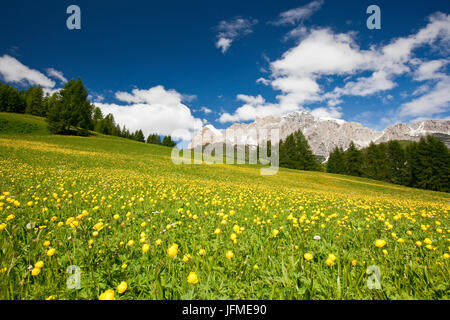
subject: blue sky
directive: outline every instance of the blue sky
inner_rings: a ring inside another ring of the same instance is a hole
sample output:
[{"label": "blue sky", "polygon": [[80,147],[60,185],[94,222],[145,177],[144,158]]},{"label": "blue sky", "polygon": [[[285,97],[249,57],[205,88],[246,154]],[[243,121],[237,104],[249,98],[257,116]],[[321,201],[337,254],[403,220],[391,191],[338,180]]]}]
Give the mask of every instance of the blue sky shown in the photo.
[{"label": "blue sky", "polygon": [[[155,131],[166,135],[177,129],[189,130],[208,123],[224,129],[234,122],[249,122],[257,116],[280,115],[297,110],[307,109],[318,117],[357,121],[378,130],[399,121],[409,122],[429,118],[445,119],[450,116],[449,103],[450,1],[334,1],[330,0],[300,1],[125,1],[9,1],[0,5],[0,79],[21,88],[41,83],[50,92],[61,88],[66,79],[81,77],[95,102],[106,112],[113,112],[117,121],[133,129],[142,128],[146,134]],[[76,3],[81,9],[81,30],[68,30],[66,26],[66,7]],[[366,8],[373,3],[381,8],[381,30],[368,30]]]}]

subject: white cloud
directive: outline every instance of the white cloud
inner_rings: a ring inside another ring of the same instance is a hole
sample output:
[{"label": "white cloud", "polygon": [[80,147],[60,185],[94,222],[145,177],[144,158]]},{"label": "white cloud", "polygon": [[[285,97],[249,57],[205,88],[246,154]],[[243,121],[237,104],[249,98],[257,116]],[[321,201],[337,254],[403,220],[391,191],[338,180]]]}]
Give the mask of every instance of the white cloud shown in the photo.
[{"label": "white cloud", "polygon": [[209,114],[213,112],[212,110],[206,107],[201,107],[200,111],[201,111],[205,114]]},{"label": "white cloud", "polygon": [[271,24],[278,25],[294,25],[298,23],[302,23],[305,20],[311,17],[316,11],[320,9],[324,2],[323,0],[316,0],[311,2],[306,5],[296,8],[280,13],[278,20]]},{"label": "white cloud", "polygon": [[129,103],[128,105],[123,105],[100,103],[95,103],[102,111],[105,115],[111,113],[119,125],[125,125],[129,130],[134,131],[141,129],[146,137],[152,133],[157,133],[163,135],[172,135],[172,137],[179,139],[188,140],[192,139],[190,133],[202,126],[202,120],[194,117],[188,107],[182,103],[183,95],[174,90],[167,90],[162,86],[157,86],[146,90],[134,89],[131,93],[123,92],[116,92],[116,99]]},{"label": "white cloud", "polygon": [[400,115],[404,117],[415,116],[415,117],[422,116],[427,116],[429,117],[433,115],[448,111],[450,107],[450,77],[448,76],[442,80],[437,83],[429,92],[409,102],[402,104],[399,111]]},{"label": "white cloud", "polygon": [[[415,49],[426,46],[435,52],[438,47],[440,53],[450,51],[450,15],[437,13],[429,17],[428,25],[410,36],[394,39],[386,45],[373,45],[366,49],[361,49],[355,40],[357,35],[353,32],[345,33],[335,33],[329,28],[312,29],[293,47],[285,52],[281,57],[270,64],[271,72],[270,77],[257,79],[258,83],[270,84],[272,88],[281,92],[277,97],[277,103],[246,103],[236,109],[234,113],[223,113],[219,120],[220,122],[239,121],[246,121],[269,114],[280,115],[293,111],[305,109],[305,105],[314,102],[326,102],[329,108],[318,108],[316,114],[323,114],[327,112],[333,117],[342,116],[341,109],[331,109],[342,103],[342,96],[368,96],[391,90],[397,86],[396,77],[406,74],[418,81],[439,81],[427,94],[424,90],[425,86],[414,94],[426,94],[401,106],[401,110],[397,110],[397,115],[405,116],[430,115],[442,112],[448,108],[448,94],[450,90],[447,73],[441,70],[448,64],[448,58],[425,62],[415,56]],[[279,24],[297,24],[303,15],[296,11],[298,15],[293,13],[280,15]],[[331,80],[330,76],[342,80],[343,84],[327,90],[319,84],[319,80]]]},{"label": "white cloud", "polygon": [[0,74],[6,82],[20,83],[24,84],[35,85],[39,85],[45,88],[52,88],[55,86],[55,82],[47,77],[39,71],[32,69],[24,65],[16,59],[12,57],[7,55],[3,55],[0,59]]},{"label": "white cloud", "polygon": [[443,59],[441,60],[434,60],[425,62],[421,64],[417,70],[416,70],[414,79],[418,81],[430,80],[435,79],[443,79],[447,76],[443,73],[436,72],[439,71],[439,70],[450,62],[450,60],[447,60]]},{"label": "white cloud", "polygon": [[327,108],[323,107],[320,107],[315,109],[311,110],[311,113],[314,117],[326,120],[331,119],[340,119],[342,115],[341,108],[339,107],[331,107]]},{"label": "white cloud", "polygon": [[218,32],[217,36],[216,47],[224,54],[227,52],[233,42],[237,39],[246,35],[252,33],[252,27],[259,22],[255,19],[249,19],[238,17],[233,19],[221,21],[216,28]]},{"label": "white cloud", "polygon": [[258,83],[261,83],[265,85],[269,85],[270,84],[270,80],[266,79],[262,77],[261,77],[255,81]]},{"label": "white cloud", "polygon": [[221,50],[222,53],[225,54],[231,45],[232,41],[233,41],[232,39],[224,38],[219,38],[216,43],[216,47]]},{"label": "white cloud", "polygon": [[47,68],[46,71],[48,76],[59,80],[63,83],[67,83],[67,79],[64,77],[63,72],[56,70],[53,68]]}]

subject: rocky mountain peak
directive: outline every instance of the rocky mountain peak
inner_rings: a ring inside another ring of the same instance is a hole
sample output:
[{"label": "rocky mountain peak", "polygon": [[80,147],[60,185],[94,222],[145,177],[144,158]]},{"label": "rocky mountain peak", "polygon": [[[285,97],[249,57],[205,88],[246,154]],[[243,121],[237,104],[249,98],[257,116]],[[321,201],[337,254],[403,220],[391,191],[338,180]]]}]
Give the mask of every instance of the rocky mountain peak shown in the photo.
[{"label": "rocky mountain peak", "polygon": [[[211,125],[206,126],[201,130],[197,132],[189,145],[189,149],[199,145],[222,143],[228,143],[240,145],[256,145],[260,139],[253,134],[263,129],[267,130],[270,135],[270,129],[280,129],[280,139],[284,139],[293,132],[301,129],[309,143],[314,154],[327,158],[330,152],[337,146],[346,149],[352,140],[358,148],[369,146],[370,142],[379,143],[391,140],[405,140],[418,141],[420,137],[429,134],[437,134],[450,135],[450,121],[432,119],[410,124],[411,125],[400,123],[390,126],[381,132],[365,127],[360,122],[348,122],[341,120],[315,118],[309,111],[297,111],[280,117],[272,115],[260,118],[248,124],[235,123],[228,128],[223,130],[216,129]],[[233,141],[228,139],[227,135],[232,129],[239,136]]]}]

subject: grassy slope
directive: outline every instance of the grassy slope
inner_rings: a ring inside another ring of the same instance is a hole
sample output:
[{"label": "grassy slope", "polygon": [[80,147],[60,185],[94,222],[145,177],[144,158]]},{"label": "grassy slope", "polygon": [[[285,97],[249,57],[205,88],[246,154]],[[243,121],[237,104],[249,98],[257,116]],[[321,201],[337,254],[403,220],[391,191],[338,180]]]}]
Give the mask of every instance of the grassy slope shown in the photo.
[{"label": "grassy slope", "polygon": [[[435,229],[435,220],[442,220],[444,232],[448,228],[449,194],[409,188],[371,180],[317,172],[306,172],[284,169],[274,176],[261,176],[258,167],[231,165],[174,165],[171,161],[171,149],[103,135],[80,137],[49,135],[43,119],[37,117],[0,113],[0,192],[9,191],[23,204],[16,211],[16,216],[0,234],[0,267],[11,268],[0,276],[0,299],[42,299],[54,293],[58,299],[96,299],[103,290],[116,287],[119,281],[129,280],[130,288],[124,299],[148,298],[169,299],[287,299],[319,299],[448,298],[448,264],[442,263],[442,254],[447,251],[448,243]],[[73,259],[91,278],[86,278],[81,291],[65,290],[66,269]],[[365,261],[381,266],[383,278],[383,293],[365,288]],[[91,213],[75,234],[69,226],[58,227],[47,219],[55,214],[62,222],[85,209]],[[307,251],[315,252],[314,274],[315,284],[311,291],[304,290],[308,285],[308,274],[301,271],[299,261]],[[141,223],[150,214],[156,229],[145,229],[151,240],[152,254],[143,255],[137,237],[143,229]],[[180,264],[181,258],[172,263],[165,253],[167,246],[174,242],[179,243],[184,253],[193,254],[193,264]],[[106,227],[95,240],[95,248],[100,245],[105,254],[87,249],[87,241],[91,238],[92,226],[100,217],[113,227],[109,231]],[[298,219],[304,212],[310,218],[316,215],[318,209],[325,215],[314,225],[293,228],[286,218],[291,211]],[[30,279],[26,267],[44,258],[46,266],[37,279]],[[48,233],[29,233],[24,226],[30,221],[48,225]],[[231,244],[229,238],[234,222],[246,228],[236,245]],[[221,225],[219,216],[213,213],[220,209],[238,211],[227,225]],[[414,247],[414,241],[432,238],[438,249],[423,251]],[[53,258],[46,258],[41,239],[45,234],[57,251]],[[199,216],[198,221],[179,217],[178,208],[187,208],[186,201],[191,203],[190,210]],[[186,277],[193,270],[199,274],[200,281],[195,290],[187,286]],[[373,244],[375,239],[387,239],[389,255],[385,257]],[[111,216],[118,212],[122,220],[129,209],[134,223],[128,221],[123,228]],[[324,262],[330,251],[339,257],[335,269],[329,269]],[[276,212],[280,213],[267,228],[254,223],[254,218],[269,219]],[[164,233],[159,232],[168,222],[179,221],[183,224]],[[137,241],[133,250],[118,246],[119,241],[126,243],[131,239]],[[224,258],[223,253],[231,248],[237,255],[231,262]],[[394,231],[407,240],[400,246],[390,235]],[[217,226],[224,228],[223,242],[212,233]],[[38,205],[27,207],[32,195],[40,198]],[[196,253],[201,247],[206,249],[207,255],[202,261]],[[271,235],[272,229],[285,228],[276,239]],[[163,245],[159,248],[152,245],[157,237],[162,237]],[[154,296],[153,292],[160,292],[159,283],[165,288],[165,295]],[[11,210],[0,210],[1,223]],[[318,232],[324,238],[319,242],[311,239]],[[119,268],[124,261],[130,265],[126,272]],[[255,273],[251,266],[256,263],[260,266],[260,273]],[[396,226],[393,230],[386,228],[387,219]],[[426,223],[432,227],[428,232],[420,229]],[[340,273],[342,284],[336,281],[336,272]],[[166,212],[162,215],[153,214],[154,209]],[[352,268],[352,258],[358,261],[357,267]],[[136,200],[142,196],[147,200],[141,204]],[[42,206],[48,206],[49,212],[42,213]],[[414,230],[413,236],[407,236],[406,230]],[[154,205],[148,202],[149,198],[157,199]],[[75,236],[73,242],[67,241],[69,235]],[[96,204],[102,208],[96,212],[93,208]],[[395,216],[406,216],[397,222]],[[203,215],[204,210],[210,210],[210,215]],[[53,192],[62,198],[54,199]],[[112,205],[111,210],[105,208],[106,204]]]},{"label": "grassy slope", "polygon": [[[406,199],[414,199],[425,201],[437,202],[442,204],[448,202],[448,194],[410,188],[368,179],[317,172],[300,171],[281,168],[279,173],[274,176],[261,176],[259,168],[246,165],[242,166],[234,165],[174,165],[171,161],[171,149],[164,147],[139,143],[125,139],[97,134],[88,138],[82,137],[49,135],[44,119],[28,115],[0,113],[0,145],[6,152],[0,152],[0,158],[13,154],[21,158],[27,163],[32,164],[34,157],[41,157],[42,161],[60,162],[73,168],[77,168],[81,166],[124,169],[139,172],[153,170],[177,177],[181,176],[186,179],[192,179],[225,181],[239,184],[243,183],[258,186],[275,187],[281,184],[288,188],[306,190],[317,192],[334,192],[348,196],[376,197],[391,196]],[[82,152],[76,156],[78,161],[74,161],[71,152]]]},{"label": "grassy slope", "polygon": [[[87,137],[78,137],[50,135],[46,129],[45,121],[41,118],[27,115],[0,113],[0,147],[6,148],[6,152],[1,152],[0,159],[9,155],[13,155],[32,166],[36,158],[41,158],[42,164],[46,162],[50,166],[61,165],[68,166],[73,169],[83,167],[100,167],[146,173],[157,172],[166,176],[201,182],[209,180],[235,183],[267,188],[276,190],[280,184],[292,191],[331,192],[345,197],[374,198],[389,196],[395,199],[424,201],[440,205],[445,204],[448,200],[448,195],[443,193],[420,190],[367,179],[316,172],[308,172],[285,169],[281,168],[279,173],[274,176],[261,176],[259,168],[254,168],[250,166],[224,165],[185,165],[177,166],[171,163],[171,149],[164,147],[144,144],[120,138],[101,135]],[[73,152],[81,152],[74,161]]]}]

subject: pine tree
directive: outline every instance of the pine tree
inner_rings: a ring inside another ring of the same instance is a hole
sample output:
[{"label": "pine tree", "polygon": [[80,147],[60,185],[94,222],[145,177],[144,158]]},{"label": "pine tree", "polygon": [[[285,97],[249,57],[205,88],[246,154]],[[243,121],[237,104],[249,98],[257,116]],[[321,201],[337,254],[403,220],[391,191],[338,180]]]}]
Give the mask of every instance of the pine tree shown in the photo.
[{"label": "pine tree", "polygon": [[165,136],[163,139],[162,144],[164,146],[171,147],[175,147],[176,145],[176,144],[172,139],[170,135],[169,136]]},{"label": "pine tree", "polygon": [[387,177],[389,178],[386,180],[396,184],[404,184],[406,180],[406,167],[405,169],[406,158],[405,153],[398,141],[389,141],[387,144],[387,173],[388,171]]},{"label": "pine tree", "polygon": [[362,174],[362,167],[363,161],[362,152],[356,148],[356,147],[352,140],[349,146],[345,153],[346,163],[346,170],[347,174],[354,176],[361,176]]},{"label": "pine tree", "polygon": [[35,87],[30,87],[26,92],[26,106],[25,113],[34,115],[39,116],[45,116],[47,112],[45,109],[45,107],[43,99],[43,92],[42,87],[39,86]]},{"label": "pine tree", "polygon": [[161,143],[161,139],[159,135],[157,134],[150,134],[147,139],[147,143],[151,144],[155,144],[160,145]]},{"label": "pine tree", "polygon": [[135,135],[136,142],[137,141],[142,142],[145,142],[145,137],[142,131],[143,130],[138,130]]},{"label": "pine tree", "polygon": [[318,170],[319,167],[315,158],[308,143],[301,130],[299,130],[287,136],[285,140],[280,142],[280,166],[293,169],[304,170]]},{"label": "pine tree", "polygon": [[77,80],[72,80],[68,81],[60,92],[60,103],[55,104],[48,112],[48,117],[49,129],[54,133],[70,133],[72,126],[76,128],[79,134],[86,134],[86,131],[90,128],[92,119],[92,106],[87,99],[88,95],[87,91],[82,83],[81,78]]},{"label": "pine tree", "polygon": [[340,148],[336,146],[334,150],[330,153],[327,163],[326,171],[330,173],[342,174],[346,174],[346,169],[345,156],[344,151]]}]

